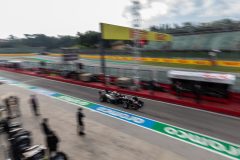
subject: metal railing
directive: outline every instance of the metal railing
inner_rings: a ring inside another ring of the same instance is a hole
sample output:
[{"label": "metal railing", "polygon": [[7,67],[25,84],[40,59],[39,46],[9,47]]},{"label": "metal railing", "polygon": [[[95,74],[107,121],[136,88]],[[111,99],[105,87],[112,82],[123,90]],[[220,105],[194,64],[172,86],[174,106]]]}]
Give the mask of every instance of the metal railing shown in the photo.
[{"label": "metal railing", "polygon": [[[169,84],[171,83],[168,77],[167,76],[167,71],[165,70],[139,70],[139,76],[140,80],[145,81],[149,81],[154,79],[156,81],[162,83]],[[125,77],[132,78],[132,75],[133,77],[135,71],[134,69],[130,69],[113,67],[107,67],[106,70],[106,75],[108,76],[121,77]],[[46,63],[46,66],[42,67],[47,69],[62,70],[66,70],[77,71],[77,66],[73,64],[69,64],[51,63]],[[85,72],[95,74],[101,74],[101,70],[99,66],[84,66],[83,72]],[[37,62],[25,62],[27,61],[23,62],[22,67],[26,69],[34,68],[38,68],[41,67],[39,63]],[[232,90],[238,92],[240,92],[240,77],[237,76],[236,82],[235,85],[232,86]]]}]

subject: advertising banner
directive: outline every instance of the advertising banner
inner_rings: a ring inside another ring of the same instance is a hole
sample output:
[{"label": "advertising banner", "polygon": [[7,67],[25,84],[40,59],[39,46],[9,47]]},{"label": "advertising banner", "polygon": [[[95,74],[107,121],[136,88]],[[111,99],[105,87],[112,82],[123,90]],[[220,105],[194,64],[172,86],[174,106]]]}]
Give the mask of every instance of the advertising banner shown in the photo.
[{"label": "advertising banner", "polygon": [[136,30],[132,28],[124,27],[110,24],[102,23],[101,22],[101,27],[102,39],[111,40],[133,40],[134,38],[134,34],[138,34],[139,36],[139,40],[158,41],[172,41],[172,36],[168,34],[162,33],[153,32],[149,31],[140,30]]}]

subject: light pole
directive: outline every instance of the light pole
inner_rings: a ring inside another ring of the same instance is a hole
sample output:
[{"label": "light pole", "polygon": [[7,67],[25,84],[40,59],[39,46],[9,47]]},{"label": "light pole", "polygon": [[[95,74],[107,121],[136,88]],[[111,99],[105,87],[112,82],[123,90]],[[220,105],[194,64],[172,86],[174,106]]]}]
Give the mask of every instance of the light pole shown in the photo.
[{"label": "light pole", "polygon": [[133,35],[133,40],[134,44],[133,48],[134,64],[135,74],[133,78],[135,82],[136,88],[139,89],[139,60],[140,56],[139,47],[140,31],[141,23],[142,21],[140,12],[141,8],[141,2],[140,4],[139,0],[131,0],[132,4],[130,12],[132,17]]}]

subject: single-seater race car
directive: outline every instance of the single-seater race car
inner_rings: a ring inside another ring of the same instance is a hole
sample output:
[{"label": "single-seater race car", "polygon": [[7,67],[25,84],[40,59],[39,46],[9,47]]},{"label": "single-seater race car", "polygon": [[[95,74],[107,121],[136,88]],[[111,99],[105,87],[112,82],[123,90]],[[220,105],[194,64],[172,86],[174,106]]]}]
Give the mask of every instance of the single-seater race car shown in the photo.
[{"label": "single-seater race car", "polygon": [[144,106],[144,102],[140,100],[136,97],[135,96],[130,98],[130,97],[119,93],[115,91],[111,92],[111,91],[104,90],[106,91],[99,91],[99,101],[102,102],[113,103],[111,104],[121,105],[123,108],[128,109],[132,109],[137,110],[143,107]]},{"label": "single-seater race car", "polygon": [[131,98],[127,98],[123,100],[123,108],[137,110],[143,107],[144,106],[144,102],[140,100],[139,99],[139,98],[135,96]]},{"label": "single-seater race car", "polygon": [[101,102],[105,102],[115,104],[122,104],[123,102],[123,98],[124,100],[125,96],[115,91],[111,92],[111,91],[104,90],[106,91],[99,91],[99,101]]}]

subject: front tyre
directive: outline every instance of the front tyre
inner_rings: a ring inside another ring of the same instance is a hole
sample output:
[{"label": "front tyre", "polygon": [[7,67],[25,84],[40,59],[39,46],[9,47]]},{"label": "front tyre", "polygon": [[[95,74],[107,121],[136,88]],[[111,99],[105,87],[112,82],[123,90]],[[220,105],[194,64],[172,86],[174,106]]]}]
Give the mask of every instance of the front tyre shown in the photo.
[{"label": "front tyre", "polygon": [[132,107],[133,110],[137,110],[141,107],[137,106]]},{"label": "front tyre", "polygon": [[100,96],[99,99],[100,102],[104,102],[104,97],[102,96]]},{"label": "front tyre", "polygon": [[108,98],[106,99],[107,103],[112,103],[112,101]]}]

